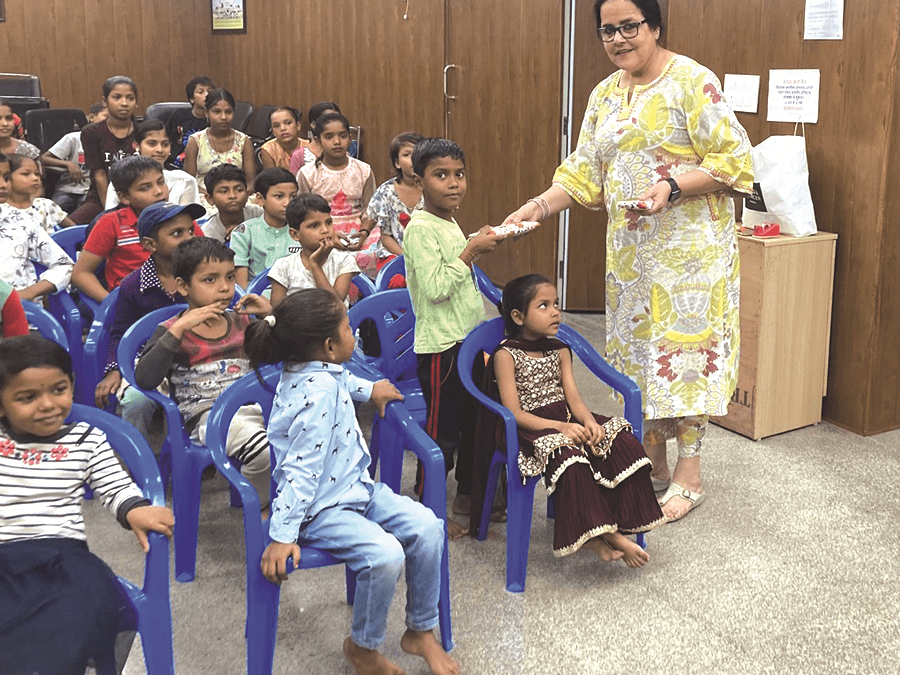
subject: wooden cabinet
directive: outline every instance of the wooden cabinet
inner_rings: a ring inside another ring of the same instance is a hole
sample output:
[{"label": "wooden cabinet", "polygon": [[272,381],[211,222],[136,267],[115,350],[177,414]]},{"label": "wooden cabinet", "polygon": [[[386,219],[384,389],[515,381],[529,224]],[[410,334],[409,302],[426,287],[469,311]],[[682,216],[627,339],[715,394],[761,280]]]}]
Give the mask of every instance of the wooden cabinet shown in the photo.
[{"label": "wooden cabinet", "polygon": [[821,233],[805,238],[781,236],[773,238],[739,237],[741,272],[740,310],[741,348],[738,384],[725,417],[712,418],[715,423],[756,440],[764,437],[817,423],[822,420],[822,398],[826,392],[836,234]]}]

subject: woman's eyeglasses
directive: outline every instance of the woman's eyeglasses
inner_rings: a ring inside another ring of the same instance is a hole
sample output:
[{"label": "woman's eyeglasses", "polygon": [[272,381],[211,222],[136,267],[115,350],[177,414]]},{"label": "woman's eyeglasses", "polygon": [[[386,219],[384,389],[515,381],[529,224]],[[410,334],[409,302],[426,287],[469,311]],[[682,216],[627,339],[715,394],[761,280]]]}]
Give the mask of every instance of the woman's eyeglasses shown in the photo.
[{"label": "woman's eyeglasses", "polygon": [[617,32],[621,34],[623,38],[628,39],[636,37],[642,24],[647,23],[646,19],[639,22],[633,22],[624,24],[619,26],[605,25],[598,28],[598,35],[603,42],[612,42],[615,38]]}]

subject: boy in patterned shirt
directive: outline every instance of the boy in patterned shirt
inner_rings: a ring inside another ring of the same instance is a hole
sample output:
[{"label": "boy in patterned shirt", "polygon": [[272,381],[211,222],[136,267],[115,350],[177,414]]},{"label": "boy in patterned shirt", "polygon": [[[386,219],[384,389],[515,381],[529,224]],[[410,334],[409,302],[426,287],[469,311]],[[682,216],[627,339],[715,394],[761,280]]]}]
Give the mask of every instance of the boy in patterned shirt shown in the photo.
[{"label": "boy in patterned shirt", "polygon": [[[178,405],[193,442],[205,445],[207,419],[214,402],[231,383],[250,371],[248,358],[244,350],[244,330],[249,324],[248,308],[262,316],[271,310],[268,301],[257,296],[244,296],[234,312],[228,309],[235,292],[234,253],[222,243],[205,236],[182,242],[175,250],[172,261],[178,292],[186,298],[189,307],[158,326],[145,347],[135,368],[136,383],[144,390],[155,389],[168,376],[171,395]],[[259,404],[241,407],[233,418],[227,434],[226,453],[242,463],[242,473],[256,489],[263,509],[268,509],[271,478],[269,448],[264,418]]]}]

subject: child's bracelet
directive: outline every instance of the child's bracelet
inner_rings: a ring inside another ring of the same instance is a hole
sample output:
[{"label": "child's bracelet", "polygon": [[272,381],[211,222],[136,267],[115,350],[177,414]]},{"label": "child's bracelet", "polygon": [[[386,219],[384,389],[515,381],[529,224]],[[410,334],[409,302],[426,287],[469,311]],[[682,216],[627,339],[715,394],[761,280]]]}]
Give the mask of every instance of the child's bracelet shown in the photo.
[{"label": "child's bracelet", "polygon": [[526,203],[532,202],[536,204],[540,207],[542,214],[540,220],[546,219],[550,214],[550,208],[548,202],[543,197],[539,196],[534,198],[529,199]]}]

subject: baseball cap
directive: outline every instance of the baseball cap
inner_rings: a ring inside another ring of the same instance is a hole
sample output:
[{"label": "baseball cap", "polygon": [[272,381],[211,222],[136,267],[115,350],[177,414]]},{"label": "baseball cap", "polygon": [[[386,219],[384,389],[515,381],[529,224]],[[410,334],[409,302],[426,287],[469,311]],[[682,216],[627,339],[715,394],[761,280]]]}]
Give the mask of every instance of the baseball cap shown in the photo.
[{"label": "baseball cap", "polygon": [[148,237],[156,226],[186,211],[193,221],[206,215],[206,209],[199,204],[178,205],[167,202],[157,202],[143,209],[138,219],[137,226],[139,237]]}]

